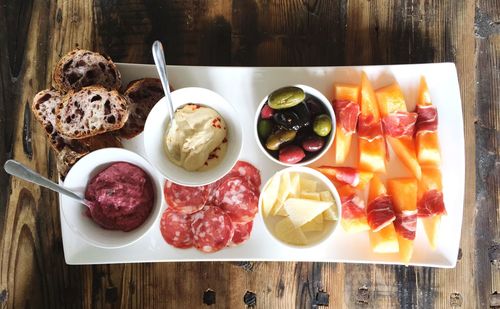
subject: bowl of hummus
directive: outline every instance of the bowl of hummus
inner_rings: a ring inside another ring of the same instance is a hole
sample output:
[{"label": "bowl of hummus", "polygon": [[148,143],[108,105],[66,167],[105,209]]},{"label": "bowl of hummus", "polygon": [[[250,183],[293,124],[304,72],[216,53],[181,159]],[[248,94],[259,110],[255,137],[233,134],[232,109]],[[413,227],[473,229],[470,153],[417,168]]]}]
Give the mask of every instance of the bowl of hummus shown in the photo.
[{"label": "bowl of hummus", "polygon": [[233,106],[219,94],[207,89],[195,87],[189,87],[173,91],[171,95],[174,107],[174,117],[172,123],[170,123],[166,98],[162,98],[153,108],[146,121],[144,131],[144,147],[148,161],[166,178],[173,182],[187,186],[199,186],[211,183],[221,178],[228,173],[237,161],[241,151],[243,134],[241,125],[237,122],[237,112]]},{"label": "bowl of hummus", "polygon": [[160,215],[162,199],[162,192],[159,175],[153,167],[141,156],[128,150],[117,148],[105,148],[93,152],[80,159],[71,169],[65,179],[64,186],[80,194],[92,205],[90,208],[62,195],[61,210],[63,217],[71,229],[89,243],[95,246],[103,248],[117,248],[129,245],[137,241],[149,231]]}]

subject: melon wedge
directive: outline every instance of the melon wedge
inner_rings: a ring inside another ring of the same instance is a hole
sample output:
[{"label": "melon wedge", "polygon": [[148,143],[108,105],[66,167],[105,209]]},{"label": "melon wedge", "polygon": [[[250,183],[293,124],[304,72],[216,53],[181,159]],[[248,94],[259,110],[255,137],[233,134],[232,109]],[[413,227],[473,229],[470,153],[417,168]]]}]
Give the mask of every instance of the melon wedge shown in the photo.
[{"label": "melon wedge", "polygon": [[[439,166],[441,162],[441,158],[440,151],[439,141],[437,132],[423,132],[416,135],[416,148],[417,156],[418,160],[421,165],[432,165]],[[420,83],[417,100],[417,105],[422,107],[432,105],[430,94],[425,78],[422,75]]]},{"label": "melon wedge", "polygon": [[[417,180],[413,178],[396,178],[387,180],[387,186],[388,192],[392,197],[395,210],[396,213],[402,213],[405,211],[417,211],[417,195],[418,189],[417,184]],[[411,258],[413,251],[413,240],[408,239],[399,234],[398,233],[399,250],[400,256],[405,263],[408,263]]]},{"label": "melon wedge", "polygon": [[[422,177],[418,185],[418,200],[420,200],[426,191],[431,190],[435,190],[442,191],[441,173],[439,168],[431,166],[427,166],[422,168]],[[433,215],[435,216],[424,218],[420,218],[424,226],[425,231],[430,245],[432,249],[435,249],[437,246],[439,231],[441,220],[442,215]]]},{"label": "melon wedge", "polygon": [[401,111],[407,111],[407,110],[403,94],[398,84],[396,82],[385,87],[377,89],[375,92],[377,98],[379,110],[382,117],[394,112]]},{"label": "melon wedge", "polygon": [[[348,233],[356,233],[364,231],[368,231],[370,228],[367,221],[366,211],[366,207],[363,200],[359,198],[356,190],[348,185],[345,185],[338,188],[338,191],[341,198],[342,204],[342,213],[341,224],[344,230]],[[358,205],[361,207],[356,207],[353,205]]]},{"label": "melon wedge", "polygon": [[399,159],[410,171],[417,179],[420,179],[422,174],[420,165],[417,160],[415,146],[414,142],[412,137],[404,136],[399,138],[395,138],[390,136],[386,136],[386,139],[389,143]]},{"label": "melon wedge", "polygon": [[369,233],[370,241],[373,252],[378,253],[395,253],[399,252],[399,244],[397,235],[393,223],[383,228],[377,232],[370,231]]},{"label": "melon wedge", "polygon": [[442,215],[437,215],[427,218],[421,218],[427,237],[427,238],[432,249],[435,250],[437,247],[439,231],[441,220]]}]

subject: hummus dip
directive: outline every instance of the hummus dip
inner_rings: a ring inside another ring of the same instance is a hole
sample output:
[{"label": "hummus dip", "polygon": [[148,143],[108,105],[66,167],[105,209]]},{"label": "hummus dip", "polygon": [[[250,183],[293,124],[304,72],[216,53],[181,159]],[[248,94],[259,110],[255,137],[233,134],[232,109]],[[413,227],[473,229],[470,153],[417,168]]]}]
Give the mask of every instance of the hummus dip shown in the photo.
[{"label": "hummus dip", "polygon": [[170,128],[165,132],[164,141],[164,149],[170,161],[188,171],[201,171],[209,169],[217,165],[224,156],[227,148],[227,129],[225,121],[218,112],[211,108],[195,104],[187,104],[175,111],[174,118]]},{"label": "hummus dip", "polygon": [[140,168],[132,164],[124,162],[118,162],[112,164],[108,167],[100,172],[90,180],[86,188],[85,194],[85,198],[92,203],[92,212],[87,208],[87,214],[98,224],[105,229],[114,230],[130,231],[140,226],[148,217],[153,207],[154,201],[154,192],[153,185],[149,176]]}]

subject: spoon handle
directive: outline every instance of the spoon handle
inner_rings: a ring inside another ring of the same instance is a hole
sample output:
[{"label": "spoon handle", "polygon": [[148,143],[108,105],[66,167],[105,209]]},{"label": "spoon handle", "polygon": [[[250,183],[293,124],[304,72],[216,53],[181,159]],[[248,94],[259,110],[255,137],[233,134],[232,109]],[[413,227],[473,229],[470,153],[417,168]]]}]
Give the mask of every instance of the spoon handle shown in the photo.
[{"label": "spoon handle", "polygon": [[76,194],[57,184],[50,180],[42,176],[18,162],[14,160],[7,160],[4,165],[5,171],[9,174],[20,178],[29,182],[34,183],[52,190],[65,195],[78,201],[85,204],[82,198]]},{"label": "spoon handle", "polygon": [[166,96],[169,102],[168,106],[171,120],[173,119],[174,112],[172,104],[172,101],[170,93],[170,89],[169,85],[165,58],[163,49],[162,45],[160,41],[156,40],[153,44],[152,48],[152,52],[154,60],[161,82]]}]

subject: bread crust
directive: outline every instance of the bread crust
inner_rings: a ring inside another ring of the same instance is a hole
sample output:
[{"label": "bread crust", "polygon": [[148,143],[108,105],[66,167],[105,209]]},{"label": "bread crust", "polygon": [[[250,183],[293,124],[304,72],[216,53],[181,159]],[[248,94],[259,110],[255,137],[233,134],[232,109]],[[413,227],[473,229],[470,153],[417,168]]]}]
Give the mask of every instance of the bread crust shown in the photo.
[{"label": "bread crust", "polygon": [[78,90],[84,87],[92,85],[100,85],[109,89],[119,89],[121,85],[121,74],[111,59],[107,56],[98,53],[82,49],[74,49],[62,57],[56,65],[53,72],[53,83],[54,87],[63,93],[73,90]]}]

